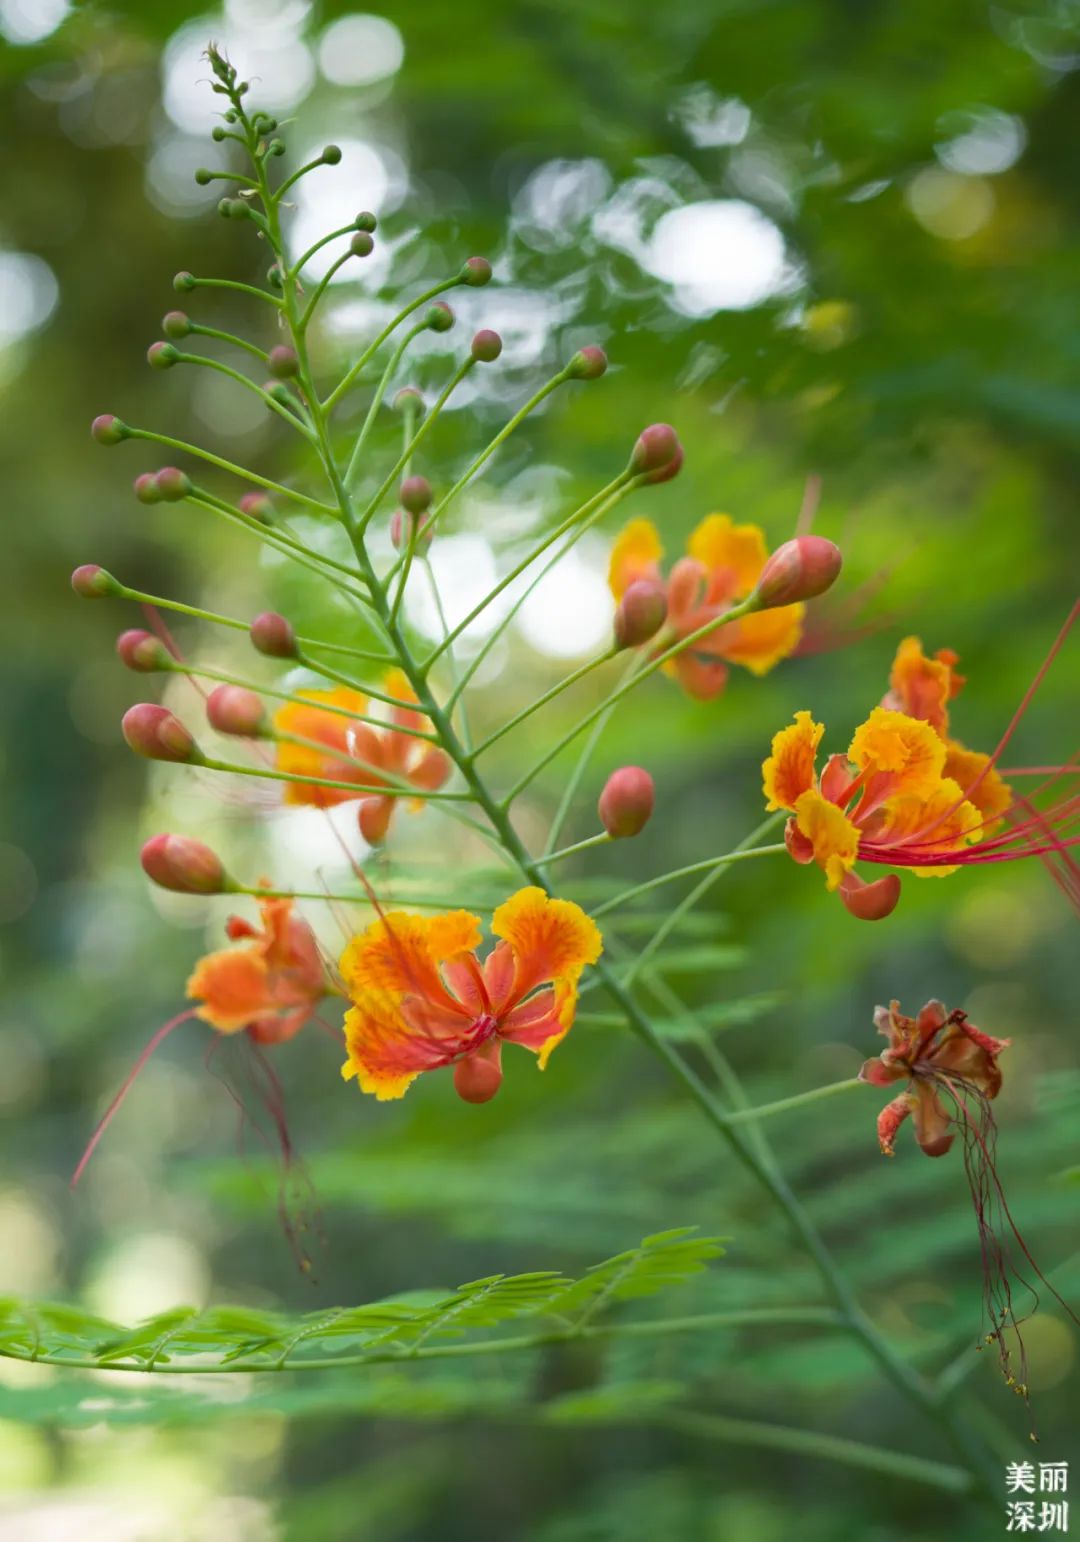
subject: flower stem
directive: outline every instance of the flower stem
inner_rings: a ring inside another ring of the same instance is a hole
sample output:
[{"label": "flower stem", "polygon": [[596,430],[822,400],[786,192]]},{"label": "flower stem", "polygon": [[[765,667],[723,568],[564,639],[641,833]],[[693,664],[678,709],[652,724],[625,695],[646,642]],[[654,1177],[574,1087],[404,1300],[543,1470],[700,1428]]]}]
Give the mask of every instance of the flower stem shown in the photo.
[{"label": "flower stem", "polygon": [[726,1118],[729,1125],[745,1123],[768,1117],[810,1104],[839,1093],[846,1092],[865,1085],[859,1078],[855,1077],[826,1085],[770,1103],[728,1113]]},{"label": "flower stem", "polygon": [[536,859],[536,866],[541,867],[549,865],[577,853],[600,845],[609,844],[613,838],[605,830],[599,833],[556,851],[544,855]]}]

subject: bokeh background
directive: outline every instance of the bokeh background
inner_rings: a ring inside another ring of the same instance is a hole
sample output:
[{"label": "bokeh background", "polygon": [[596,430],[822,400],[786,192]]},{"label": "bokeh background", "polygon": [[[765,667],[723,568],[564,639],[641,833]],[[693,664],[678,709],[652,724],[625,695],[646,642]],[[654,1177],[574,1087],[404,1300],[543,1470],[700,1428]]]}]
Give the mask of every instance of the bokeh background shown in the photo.
[{"label": "bokeh background", "polygon": [[[127,445],[105,453],[86,429],[105,410],[283,476],[303,474],[274,422],[207,370],[149,375],[144,360],[180,268],[256,281],[266,266],[250,228],[221,221],[191,172],[214,159],[203,47],[216,38],[281,118],[294,156],[334,139],[344,159],[303,183],[290,219],[296,251],[367,206],[381,217],[378,254],[335,282],[316,341],[328,371],[363,343],[393,298],[485,251],[499,283],[460,300],[463,327],[431,342],[409,378],[437,386],[462,329],[484,321],[504,332],[505,359],[445,416],[424,471],[444,487],[514,405],[577,345],[601,342],[613,363],[603,382],[559,394],[465,498],[433,558],[451,616],[462,616],[529,537],[611,477],[645,422],[676,423],[688,451],[684,475],[632,506],[660,521],[670,549],[711,509],[762,522],[774,542],[791,533],[809,478],[821,478],[818,527],[845,547],[848,597],[869,584],[860,610],[830,617],[847,646],[802,657],[701,707],[656,679],[611,724],[568,829],[587,836],[602,775],[624,759],[648,763],[660,787],[658,814],[640,841],[564,868],[569,893],[725,851],[760,818],[759,764],[773,730],[808,705],[840,746],[882,693],[895,642],[908,632],[959,651],[969,682],[953,720],[966,743],[991,748],[1070,608],[1077,581],[1080,8],[1066,0],[911,0],[545,4],[418,0],[374,14],[310,0],[232,0],[218,13],[167,0],[73,7],[64,0],[0,0],[0,368],[3,548],[0,888],[0,1292],[79,1302],[125,1321],[182,1301],[309,1309],[512,1270],[582,1268],[664,1226],[694,1224],[730,1237],[728,1255],[666,1309],[817,1299],[817,1282],[783,1227],[637,1044],[584,1022],[541,1079],[519,1060],[494,1105],[466,1109],[439,1077],[386,1108],[338,1086],[334,1045],[305,1033],[277,1059],[325,1218],[316,1285],[299,1275],[276,1227],[269,1168],[237,1143],[235,1108],[204,1065],[206,1031],[178,1032],[149,1067],[76,1195],[66,1181],[96,1117],[151,1031],[177,1009],[191,960],[220,937],[223,905],[150,893],[135,860],[141,839],[163,827],[206,834],[246,870],[297,879],[334,856],[320,820],[135,761],[120,741],[119,717],[147,688],[117,664],[112,640],[136,612],[75,600],[66,581],[75,563],[99,560],[130,584],[243,616],[273,603],[324,635],[348,635],[349,616],[237,533],[184,506],[142,507],[129,480],[160,462]],[[422,1398],[379,1417],[348,1379],[169,1401],[148,1390],[117,1412],[109,1385],[0,1361],[0,1536],[23,1538],[464,1540],[815,1539],[988,1536],[1004,1529],[1004,1463],[1031,1455],[1024,1412],[982,1357],[961,1396],[1003,1463],[1001,1518],[893,1479],[707,1441],[654,1423],[564,1428],[540,1415],[552,1398],[629,1379],[685,1379],[699,1408],[821,1429],[952,1459],[843,1339],[755,1331],[473,1369],[474,1383],[521,1386],[519,1419],[444,1418]],[[720,884],[668,978],[702,1008],[743,1001],[719,1040],[758,1102],[850,1075],[874,1051],[874,1003],[941,996],[1013,1040],[1000,1107],[1000,1173],[1028,1243],[1064,1294],[1077,1301],[1075,916],[1036,863],[907,884],[901,909],[880,928],[852,922],[813,873],[762,861]],[[942,1368],[976,1340],[980,1281],[976,1233],[959,1160],[927,1163],[906,1137],[893,1163],[878,1158],[869,1091],[770,1124],[779,1158],[876,1319],[923,1370]],[[591,537],[528,605],[483,672],[477,721],[494,725],[596,648],[610,622],[603,573],[612,527]],[[1077,1329],[1051,1300],[1026,1327],[1042,1460],[1076,1457]],[[1009,752],[1013,763],[1058,762],[1075,749],[1077,654],[1064,652]],[[493,774],[506,785],[609,684],[598,674],[499,748]],[[404,824],[403,859],[448,868],[471,860],[430,812]],[[252,667],[242,648],[182,625],[177,639],[202,662]],[[200,299],[201,318],[267,340],[251,305]],[[522,829],[535,838],[559,797],[561,761],[522,806]],[[410,614],[421,633],[433,623],[421,595]],[[386,423],[374,464],[398,442]]]}]

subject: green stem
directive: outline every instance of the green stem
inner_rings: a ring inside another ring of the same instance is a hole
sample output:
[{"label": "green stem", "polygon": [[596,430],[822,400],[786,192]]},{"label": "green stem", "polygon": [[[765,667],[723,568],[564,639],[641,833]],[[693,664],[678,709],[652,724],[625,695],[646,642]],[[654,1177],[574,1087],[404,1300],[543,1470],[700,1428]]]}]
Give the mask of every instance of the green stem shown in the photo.
[{"label": "green stem", "polygon": [[425,802],[471,802],[471,795],[465,792],[419,791],[413,786],[398,788],[381,783],[377,785],[362,785],[355,782],[307,775],[292,772],[284,773],[269,767],[258,767],[222,761],[212,757],[203,757],[197,764],[207,769],[263,779],[345,791],[358,798],[384,796],[393,798],[410,797],[422,797]]},{"label": "green stem", "polygon": [[323,413],[328,415],[341,397],[349,388],[377,351],[398,326],[421,306],[433,300],[441,294],[460,285],[463,281],[460,275],[440,282],[422,293],[404,307],[383,329],[350,368],[343,378],[322,403]]},{"label": "green stem", "polygon": [[245,283],[231,280],[212,278],[203,278],[192,276],[195,287],[202,288],[218,288],[247,294],[270,304],[278,310],[282,310],[282,300],[266,291]]},{"label": "green stem", "polygon": [[176,363],[193,365],[209,369],[237,383],[258,397],[266,407],[292,426],[310,442],[314,443],[314,436],[303,421],[248,377],[218,359],[177,351]]},{"label": "green stem", "polygon": [[606,830],[564,848],[544,855],[536,859],[536,866],[544,867],[577,853],[600,845],[609,844],[613,838]]},{"label": "green stem", "polygon": [[198,446],[161,434],[143,429],[129,428],[129,437],[159,444],[189,454],[230,473],[246,481],[273,492],[283,498],[296,502],[319,513],[339,517],[338,509],[258,474],[245,467],[218,456]]},{"label": "green stem", "polygon": [[268,353],[257,345],[232,333],[199,323],[189,321],[191,335],[195,335],[220,340],[247,352],[265,363],[268,358]]},{"label": "green stem", "polygon": [[612,660],[620,650],[613,644],[603,652],[571,672],[530,704],[505,722],[478,745],[474,753],[479,756],[510,732],[595,669]]},{"label": "green stem", "polygon": [[[363,449],[389,385],[410,343],[427,328],[427,322],[420,322],[408,331],[396,348],[380,378],[356,440],[344,473],[344,481],[347,487],[352,484]],[[412,452],[406,445],[407,455]]]},{"label": "green stem", "polygon": [[[543,853],[546,857],[554,848],[576,797],[578,789],[614,708],[597,718],[592,728],[571,774],[567,779],[560,801],[550,826]],[[636,655],[632,655],[619,683],[624,683],[636,670],[638,662]]]},{"label": "green stem", "polygon": [[431,430],[451,394],[475,366],[477,361],[470,355],[458,367],[390,471],[357,519],[357,530],[362,533],[374,515],[386,494],[399,478],[405,465],[409,463],[419,445]]},{"label": "green stem", "polygon": [[760,847],[744,848],[740,847],[722,856],[708,859],[665,873],[627,889],[596,907],[590,914],[596,919],[618,908],[630,900],[681,878],[705,871],[722,870],[736,862],[767,855],[786,853],[787,849],[783,842]]},{"label": "green stem", "polygon": [[726,1119],[729,1126],[749,1122],[783,1113],[865,1085],[857,1076],[838,1082],[822,1086],[800,1094],[796,1094],[770,1103],[728,1113]]}]

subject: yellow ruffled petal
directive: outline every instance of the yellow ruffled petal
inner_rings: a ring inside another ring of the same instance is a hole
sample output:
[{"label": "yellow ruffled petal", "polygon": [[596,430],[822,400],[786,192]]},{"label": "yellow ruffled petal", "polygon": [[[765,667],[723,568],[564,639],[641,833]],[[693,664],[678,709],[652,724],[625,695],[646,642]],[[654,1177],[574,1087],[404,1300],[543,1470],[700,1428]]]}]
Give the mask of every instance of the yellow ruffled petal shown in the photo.
[{"label": "yellow ruffled petal", "polygon": [[974,839],[985,839],[1001,828],[1004,813],[1013,805],[1013,791],[990,762],[989,754],[968,749],[956,741],[947,741],[944,775],[957,783],[963,792],[965,799],[979,811],[981,825]]},{"label": "yellow ruffled petal", "polygon": [[519,891],[495,910],[492,921],[492,932],[510,944],[515,958],[515,973],[510,1000],[516,1002],[541,983],[574,984],[585,966],[597,962],[603,947],[601,933],[593,920],[577,905],[569,901],[551,898],[540,887],[527,887]]},{"label": "yellow ruffled petal", "polygon": [[558,1014],[562,1030],[545,1040],[538,1053],[538,1069],[544,1070],[554,1050],[566,1036],[573,1024],[578,996],[576,985],[569,981],[558,988]]},{"label": "yellow ruffled petal", "polygon": [[616,601],[620,600],[630,584],[639,580],[659,577],[659,562],[663,554],[663,548],[656,527],[649,519],[634,519],[625,526],[616,539],[612,549],[609,567],[609,586]]},{"label": "yellow ruffled petal", "polygon": [[792,605],[752,613],[717,630],[714,643],[715,651],[728,662],[740,664],[758,676],[766,674],[780,661],[792,653],[800,641],[805,607],[801,602]]},{"label": "yellow ruffled petal", "polygon": [[812,844],[814,860],[825,870],[828,890],[832,891],[838,887],[845,873],[853,866],[857,856],[859,837],[858,829],[841,808],[825,799],[814,787],[798,796],[794,809],[798,831]]},{"label": "yellow ruffled petal", "polygon": [[763,788],[768,812],[783,808],[793,810],[800,796],[814,787],[816,753],[824,733],[824,725],[814,722],[809,711],[796,712],[794,723],[781,730],[773,737],[771,754],[763,764]]},{"label": "yellow ruffled petal", "polygon": [[877,707],[856,731],[848,753],[850,761],[869,777],[886,773],[891,779],[889,797],[905,794],[916,796],[932,791],[940,779],[945,757],[945,745],[930,725],[896,711]]},{"label": "yellow ruffled petal", "polygon": [[689,538],[688,553],[700,562],[709,574],[727,571],[731,573],[731,597],[740,598],[753,592],[768,556],[764,533],[754,524],[736,525],[727,514],[710,514],[698,525]]},{"label": "yellow ruffled petal", "polygon": [[345,1014],[344,1023],[348,1058],[340,1070],[344,1080],[356,1078],[361,1090],[383,1101],[398,1099],[424,1070],[432,1068],[425,1044],[410,1037],[407,1026],[394,1012],[388,998],[364,994],[360,1003]]},{"label": "yellow ruffled petal", "polygon": [[438,967],[443,961],[478,947],[481,936],[480,919],[466,911],[457,911],[426,917],[400,912],[390,912],[349,941],[340,959],[341,975],[355,1002],[361,993],[373,991],[390,992],[396,999],[404,995],[419,996],[441,1003],[447,995]]},{"label": "yellow ruffled petal", "polygon": [[[875,845],[895,846],[895,866],[905,866],[904,850],[905,844],[936,855],[963,849],[981,836],[981,816],[976,808],[965,799],[961,786],[955,780],[943,778],[926,794],[919,796],[903,796],[889,800],[884,809],[885,821],[872,837]],[[956,865],[935,865],[926,867],[914,866],[909,869],[921,877],[944,877],[956,871]]]}]

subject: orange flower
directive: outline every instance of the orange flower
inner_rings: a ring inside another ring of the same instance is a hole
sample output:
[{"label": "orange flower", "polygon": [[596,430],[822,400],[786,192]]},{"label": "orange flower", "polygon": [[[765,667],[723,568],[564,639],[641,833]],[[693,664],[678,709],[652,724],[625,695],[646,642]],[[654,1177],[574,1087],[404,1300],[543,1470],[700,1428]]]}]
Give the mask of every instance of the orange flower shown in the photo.
[{"label": "orange flower", "polygon": [[455,1063],[455,1087],[465,1100],[480,1102],[494,1096],[501,1081],[501,1046],[508,1041],[536,1052],[541,1070],[573,1023],[580,971],[599,957],[603,944],[596,925],[575,903],[551,898],[538,886],[521,889],[494,912],[491,929],[500,940],[482,964],[475,954],[482,935],[479,918],[462,910],[428,917],[396,912],[382,916],[347,945],[339,965],[353,1005],[344,1017],[348,1057],[341,1073],[380,1100],[399,1098],[420,1073]]},{"label": "orange flower", "polygon": [[[368,711],[368,697],[356,690],[342,686],[329,691],[303,691],[303,702],[288,702],[274,716],[274,729],[284,737],[277,745],[277,766],[281,773],[354,783],[363,788],[396,786],[404,781],[421,793],[438,790],[450,775],[451,765],[443,750],[401,728],[426,731],[430,723],[415,707],[416,696],[402,671],[393,668],[384,676],[383,691],[396,702],[387,725],[362,721]],[[286,803],[328,808],[357,798],[361,800],[359,819],[364,838],[374,845],[385,838],[398,797],[290,781],[286,785]],[[412,800],[413,809],[422,807],[422,795]],[[309,744],[294,743],[296,739],[316,742]]]},{"label": "orange flower", "polygon": [[794,723],[774,736],[771,756],[763,763],[763,788],[769,810],[791,810],[784,837],[791,855],[802,864],[814,861],[825,871],[829,890],[838,890],[849,909],[868,920],[890,913],[899,895],[899,880],[893,875],[867,886],[852,870],[858,858],[939,875],[954,871],[968,842],[978,837],[981,821],[977,810],[965,801],[960,785],[943,774],[947,747],[927,722],[878,706],[855,733],[846,755],[831,755],[820,778],[816,775],[816,753],[825,729],[806,711],[797,712]]},{"label": "orange flower", "polygon": [[228,924],[229,937],[249,939],[201,958],[187,983],[187,997],[202,1001],[195,1014],[223,1034],[244,1031],[259,1043],[282,1042],[294,1036],[308,1019],[326,990],[324,970],[314,935],[305,921],[293,915],[291,899],[265,898],[258,901],[262,923],[262,930],[235,916]]},{"label": "orange flower", "polygon": [[[690,535],[687,555],[675,563],[666,580],[667,618],[664,647],[716,619],[754,591],[768,557],[763,531],[755,525],[735,525],[728,515],[711,514]],[[805,606],[800,603],[755,612],[713,631],[665,666],[693,698],[709,700],[723,691],[730,663],[740,664],[760,676],[793,651],[800,640]],[[617,602],[631,584],[644,580],[664,584],[660,565],[663,549],[655,525],[639,518],[627,525],[617,538],[610,558],[609,585]]]},{"label": "orange flower", "polygon": [[925,656],[920,638],[909,637],[900,642],[890,675],[890,690],[881,704],[929,723],[946,744],[945,776],[957,782],[964,792],[965,799],[980,812],[981,824],[976,839],[988,837],[1001,828],[1004,815],[1013,804],[1012,790],[999,774],[990,755],[968,749],[949,735],[949,702],[959,693],[966,680],[955,671],[959,656],[951,650],[939,650],[933,658]]},{"label": "orange flower", "polygon": [[903,1015],[894,999],[888,1008],[878,1007],[875,1012],[875,1026],[890,1042],[879,1056],[865,1061],[859,1079],[881,1088],[905,1080],[908,1088],[885,1107],[877,1119],[881,1153],[894,1156],[894,1138],[901,1123],[912,1114],[918,1143],[927,1156],[939,1156],[947,1152],[956,1137],[950,1127],[955,1121],[941,1101],[942,1090],[965,1119],[969,1118],[964,1099],[991,1100],[997,1097],[1002,1080],[996,1057],[1012,1042],[987,1035],[968,1022],[964,1011],[947,1012],[941,1002],[932,999],[914,1019]]}]

